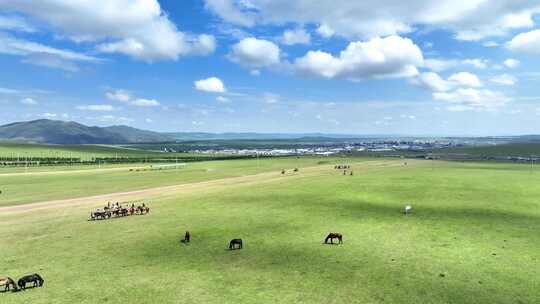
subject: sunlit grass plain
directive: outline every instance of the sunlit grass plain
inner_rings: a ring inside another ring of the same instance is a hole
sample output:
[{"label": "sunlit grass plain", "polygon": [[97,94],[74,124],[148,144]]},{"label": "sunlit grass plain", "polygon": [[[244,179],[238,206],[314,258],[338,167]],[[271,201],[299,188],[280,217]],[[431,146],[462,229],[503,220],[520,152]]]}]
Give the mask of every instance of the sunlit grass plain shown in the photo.
[{"label": "sunlit grass plain", "polygon": [[[525,165],[418,161],[409,161],[407,166],[397,160],[362,161],[353,165],[354,176],[344,176],[332,166],[340,160],[333,160],[314,173],[291,175],[266,182],[210,187],[206,190],[153,200],[150,215],[95,222],[86,221],[91,206],[42,210],[17,214],[0,214],[0,275],[16,276],[37,271],[45,278],[45,287],[23,292],[0,294],[1,303],[352,303],[540,303],[540,202],[540,172]],[[295,159],[274,159],[274,163],[257,166],[251,161],[196,164],[201,173],[186,174],[170,182],[187,182],[259,172],[261,166],[267,169],[289,167]],[[107,184],[124,183],[122,187],[140,187],[168,183],[178,173],[148,172],[148,177],[139,179],[136,174],[110,177],[93,186],[71,192],[66,196],[94,194]],[[322,245],[327,232],[341,232],[344,236],[344,246]],[[18,204],[46,199],[48,193],[40,193],[37,186],[26,199],[3,204]],[[52,181],[52,189],[68,188],[83,182],[74,178]],[[226,251],[228,240],[243,237],[244,250]],[[192,232],[192,244],[185,246],[178,241],[187,228]],[[412,216],[404,216],[400,212],[406,201],[415,208]],[[307,159],[300,162],[299,167],[317,165],[317,160]],[[11,191],[21,191],[23,179],[10,186]],[[87,180],[100,178],[83,175]],[[41,189],[48,183],[40,181]]]}]

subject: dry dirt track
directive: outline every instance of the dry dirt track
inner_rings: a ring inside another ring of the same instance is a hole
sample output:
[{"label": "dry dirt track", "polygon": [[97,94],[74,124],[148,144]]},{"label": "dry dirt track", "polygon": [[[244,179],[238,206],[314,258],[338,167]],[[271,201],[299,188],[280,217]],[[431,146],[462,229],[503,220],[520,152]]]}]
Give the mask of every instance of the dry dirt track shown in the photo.
[{"label": "dry dirt track", "polygon": [[0,215],[4,215],[46,209],[85,205],[89,205],[101,203],[132,200],[153,199],[157,197],[205,190],[215,187],[256,184],[275,181],[285,178],[295,178],[308,177],[324,171],[329,172],[329,166],[317,166],[315,167],[303,168],[299,174],[288,174],[283,176],[278,172],[270,172],[244,176],[219,179],[201,182],[191,183],[169,186],[159,187],[140,190],[113,193],[93,196],[77,198],[56,200],[4,207],[0,207]]},{"label": "dry dirt track", "polygon": [[136,166],[132,167],[123,167],[103,168],[91,169],[69,170],[47,171],[25,172],[0,173],[0,177],[26,176],[45,175],[71,174],[84,173],[96,173],[105,172],[124,171],[128,171],[131,169],[135,170],[136,169],[148,169],[150,166]]},{"label": "dry dirt track", "polygon": [[[225,178],[200,182],[158,187],[140,190],[113,193],[86,197],[56,200],[4,207],[0,207],[0,215],[5,215],[40,210],[75,206],[104,204],[108,202],[149,199],[153,199],[160,197],[185,193],[190,193],[223,187],[242,186],[253,184],[258,184],[282,180],[287,178],[291,179],[306,178],[312,177],[323,174],[340,175],[339,171],[334,170],[332,166],[325,165],[301,168],[299,172],[294,174],[290,173],[284,176],[279,173],[274,171],[252,175]],[[399,166],[401,163],[373,161],[370,161],[355,165],[353,169],[362,169],[384,166]]]}]

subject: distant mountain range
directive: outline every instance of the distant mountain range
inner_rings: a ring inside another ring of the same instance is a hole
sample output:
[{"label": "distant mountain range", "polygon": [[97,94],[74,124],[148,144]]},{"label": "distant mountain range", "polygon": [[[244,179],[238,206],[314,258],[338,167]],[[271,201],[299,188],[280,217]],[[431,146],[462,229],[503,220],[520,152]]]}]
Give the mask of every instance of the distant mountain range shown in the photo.
[{"label": "distant mountain range", "polygon": [[[137,129],[132,127],[122,125],[106,127],[87,126],[73,121],[63,121],[44,119],[12,123],[0,126],[0,140],[55,144],[117,144],[150,143],[184,141],[213,140],[291,140],[303,138],[318,139],[334,139],[357,138],[359,136],[349,135],[314,133],[287,134],[285,133],[222,133],[188,132],[162,133]],[[368,135],[363,138],[369,138]]]},{"label": "distant mountain range", "polygon": [[[196,132],[174,132],[165,134],[179,141],[206,140],[287,140],[305,138],[327,138],[338,139],[359,138],[359,135],[335,134],[313,133],[256,133],[252,132],[234,133],[233,132],[227,133],[218,133]],[[372,136],[362,136],[362,138],[368,138]]]},{"label": "distant mountain range", "polygon": [[[196,132],[177,132],[163,133],[144,130],[122,125],[105,127],[87,126],[76,122],[41,119],[31,121],[17,122],[0,126],[0,140],[56,144],[122,144],[145,143],[158,143],[188,141],[229,140],[320,140],[342,141],[346,139],[378,140],[383,139],[400,139],[413,140],[417,138],[428,138],[420,137],[389,135],[365,135],[310,133],[299,133],[295,134],[285,133],[218,133]],[[540,135],[524,135],[521,136],[487,137],[469,138],[474,141],[519,142],[540,142]],[[447,137],[451,140],[465,139],[470,137]]]},{"label": "distant mountain range", "polygon": [[56,144],[118,144],[150,142],[162,142],[173,141],[173,138],[165,134],[149,131],[142,130],[126,126],[94,127],[87,126],[79,123],[44,119],[30,121],[10,123],[6,125],[0,126],[0,139],[4,140]]}]

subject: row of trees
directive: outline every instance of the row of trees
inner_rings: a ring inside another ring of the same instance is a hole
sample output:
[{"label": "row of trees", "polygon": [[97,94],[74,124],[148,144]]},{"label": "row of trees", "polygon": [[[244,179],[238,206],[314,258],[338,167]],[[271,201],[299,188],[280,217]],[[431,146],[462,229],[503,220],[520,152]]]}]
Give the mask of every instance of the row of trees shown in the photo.
[{"label": "row of trees", "polygon": [[207,156],[203,157],[191,156],[179,158],[177,157],[100,157],[84,160],[80,158],[62,157],[35,157],[26,159],[15,157],[0,157],[0,166],[42,166],[65,165],[87,165],[110,164],[148,163],[170,163],[189,162],[202,161],[219,160],[242,159],[254,158],[257,156],[247,155],[222,155],[218,156]]}]

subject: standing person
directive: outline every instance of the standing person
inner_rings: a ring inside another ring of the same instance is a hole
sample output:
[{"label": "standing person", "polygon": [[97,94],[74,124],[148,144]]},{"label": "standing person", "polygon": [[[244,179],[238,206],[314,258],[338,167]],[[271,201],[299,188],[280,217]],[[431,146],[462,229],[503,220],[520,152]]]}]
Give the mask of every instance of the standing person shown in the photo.
[{"label": "standing person", "polygon": [[191,238],[191,235],[189,231],[186,231],[184,237],[184,243],[189,243]]}]

